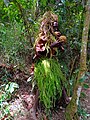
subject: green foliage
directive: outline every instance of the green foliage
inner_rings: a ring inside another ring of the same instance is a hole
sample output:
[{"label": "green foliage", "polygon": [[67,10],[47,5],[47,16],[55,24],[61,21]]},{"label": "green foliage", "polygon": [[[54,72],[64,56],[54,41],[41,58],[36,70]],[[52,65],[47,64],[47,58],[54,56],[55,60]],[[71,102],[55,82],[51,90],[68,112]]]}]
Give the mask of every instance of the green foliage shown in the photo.
[{"label": "green foliage", "polygon": [[84,98],[86,97],[86,94],[83,92],[81,92],[81,96],[79,97]]},{"label": "green foliage", "polygon": [[[37,36],[38,26],[38,22],[36,21],[38,17],[37,17],[39,14],[39,18],[43,11],[45,12],[46,9],[48,4],[50,8],[51,6],[52,11],[55,11],[56,15],[57,13],[59,17],[59,28],[61,32],[61,33],[66,35],[68,40],[66,47],[66,49],[64,55],[63,54],[59,54],[59,55],[61,59],[59,59],[61,64],[63,55],[64,57],[64,65],[66,72],[64,72],[68,75],[69,75],[69,71],[68,69],[70,61],[74,59],[72,55],[77,56],[80,51],[80,47],[81,45],[80,43],[82,30],[83,16],[83,8],[80,0],[76,1],[75,0],[71,1],[67,0],[68,1],[63,0],[59,3],[60,2],[55,2],[55,0],[49,0],[51,1],[46,0],[42,2],[42,0],[38,1],[39,0],[31,0],[27,2],[24,0],[18,0],[15,2],[16,0],[14,2],[12,1],[10,2],[8,6],[5,6],[3,2],[1,2],[1,6],[0,11],[2,11],[1,17],[3,22],[7,21],[9,24],[11,21],[11,25],[12,27],[12,22],[17,22],[17,24],[19,23],[18,27],[21,26],[24,33],[25,37],[27,36],[27,32],[26,32],[23,17],[21,17],[24,15],[26,20],[28,24],[29,31],[31,35],[31,37],[35,37]],[[23,15],[21,13],[18,6],[17,7],[17,2],[18,2],[22,8],[23,14]],[[19,43],[18,42],[18,37],[15,42]],[[22,33],[22,31],[20,31],[19,34],[16,36],[19,36],[20,34],[20,32]],[[23,43],[24,45],[24,40],[26,39],[22,39]],[[8,36],[6,35],[5,35],[6,37]],[[9,29],[10,32],[11,34],[11,32]],[[11,53],[14,54],[16,53]],[[10,28],[6,28],[8,29]],[[67,48],[68,46],[68,50]],[[20,25],[21,24],[23,25]],[[11,50],[12,52],[12,49]]]},{"label": "green foliage", "polygon": [[[23,24],[18,24],[15,22],[11,25],[13,26],[9,25],[6,25],[1,23],[0,26],[0,50],[2,54],[3,58],[4,56],[3,60],[5,57],[5,61],[7,61],[9,63],[17,63],[17,65],[20,61],[21,59],[23,62],[22,57],[23,56],[28,53],[29,49],[30,49],[28,43],[29,45],[29,43],[24,37],[24,35],[22,37],[22,33],[23,35],[24,33],[24,29],[22,25]],[[28,48],[27,46],[28,45]]]},{"label": "green foliage", "polygon": [[10,84],[10,82],[6,85],[5,90],[5,91],[12,94],[16,88],[19,88],[18,84],[11,82]]},{"label": "green foliage", "polygon": [[37,0],[31,0],[27,2],[24,0],[12,0],[14,1],[10,1],[8,5],[9,6],[5,6],[3,3],[4,7],[3,5],[2,9],[4,13],[3,15],[2,13],[2,17],[4,21],[7,16],[9,18],[7,20],[13,21],[16,20],[18,22],[22,22],[23,20],[23,14],[27,20],[28,18],[33,16],[34,13],[36,8],[36,4]]},{"label": "green foliage", "polygon": [[40,99],[41,101],[44,105],[46,109],[49,109],[53,107],[54,105],[55,107],[55,102],[57,98],[56,96],[59,94],[58,98],[59,97],[62,95],[62,87],[63,85],[61,84],[65,82],[65,79],[60,67],[59,63],[56,60],[52,59],[41,59],[43,60],[39,60],[35,65],[34,78],[37,82],[38,87],[40,92]]},{"label": "green foliage", "polygon": [[82,79],[81,77],[79,81],[81,82],[84,82],[85,81],[87,77],[84,75],[83,74]]},{"label": "green foliage", "polygon": [[12,74],[5,69],[1,68],[3,69],[0,69],[0,81],[3,85],[3,83],[8,83],[9,78],[13,79],[12,78]]},{"label": "green foliage", "polygon": [[13,2],[9,2],[11,3],[7,6],[9,7],[4,7],[3,9],[5,13],[6,14],[2,17],[5,18],[6,18],[6,15],[10,21],[14,21],[15,20],[19,21],[20,19],[19,11],[18,10],[16,6]]},{"label": "green foliage", "polygon": [[87,72],[79,79],[79,82],[84,82],[87,78],[88,80],[88,78],[90,74]]},{"label": "green foliage", "polygon": [[67,41],[66,45],[64,45],[65,50],[63,52],[61,51],[58,52],[58,56],[60,64],[62,67],[63,72],[65,73],[68,81],[68,83],[70,83],[69,89],[70,89],[72,95],[73,89],[73,87],[75,83],[77,76],[76,70],[80,70],[78,69],[79,67],[79,58],[81,46],[82,30],[83,26],[84,14],[84,9],[81,3],[81,0],[75,1],[77,0],[61,0],[61,2],[56,2],[54,9],[55,13],[59,16],[59,28],[61,32],[61,34],[63,34],[67,37]]},{"label": "green foliage", "polygon": [[80,102],[79,100],[78,111],[78,115],[80,116],[81,120],[87,120],[90,115],[90,114],[88,114],[86,110],[83,108],[82,107],[80,103]]},{"label": "green foliage", "polygon": [[72,1],[66,0],[68,1],[63,1],[55,6],[55,13],[59,15],[59,28],[62,34],[65,34],[67,38],[67,44],[66,48],[67,50],[65,52],[66,57],[66,61],[65,62],[69,63],[72,58],[78,55],[79,52],[80,54],[81,40],[82,35],[83,21],[83,16],[84,10],[82,6],[81,1],[77,1],[77,2],[73,0]]},{"label": "green foliage", "polygon": [[43,0],[45,1],[41,0],[41,5],[45,7],[46,7],[47,3],[47,0]]},{"label": "green foliage", "polygon": [[40,8],[42,13],[43,13],[49,10],[52,11],[54,10],[55,2],[55,0],[39,0],[39,8]]},{"label": "green foliage", "polygon": [[[73,93],[73,88],[75,81],[77,77],[77,72],[75,72],[80,70],[78,69],[79,63],[79,56],[81,45],[81,41],[82,31],[84,16],[84,9],[81,3],[81,0],[61,0],[60,2],[53,0],[29,0],[28,2],[25,0],[17,0],[21,7],[23,12],[23,14],[21,14],[19,7],[18,7],[16,2],[12,2],[16,0],[10,1],[7,7],[2,0],[0,2],[0,54],[2,57],[3,61],[5,61],[9,63],[20,64],[24,65],[23,59],[24,61],[26,57],[31,52],[29,52],[31,48],[29,41],[30,38],[33,38],[34,43],[34,39],[37,35],[38,29],[39,24],[37,19],[42,17],[41,15],[47,10],[51,10],[55,12],[58,15],[59,19],[59,28],[62,34],[66,35],[67,39],[67,44],[63,47],[65,48],[64,52],[60,51],[58,53],[58,58],[60,63],[59,68],[55,61],[53,61],[54,65],[53,64],[52,65],[50,60],[46,60],[46,61],[50,66],[50,70],[47,66],[49,73],[47,73],[47,78],[43,73],[45,73],[45,67],[42,63],[43,59],[42,61],[36,63],[36,70],[37,77],[35,76],[37,79],[39,89],[41,93],[40,98],[43,103],[44,103],[45,107],[49,108],[53,106],[53,103],[55,103],[57,92],[57,90],[60,96],[61,96],[62,91],[61,80],[63,83],[64,79],[65,81],[67,80],[61,76],[63,76],[61,72],[60,72],[61,68],[64,74],[65,74],[67,79],[70,84],[69,88],[71,92],[71,96]],[[5,74],[1,79],[2,81],[7,83],[8,82],[7,77],[11,75],[7,73],[8,72],[4,70]],[[73,67],[71,72],[71,70],[72,60],[73,62],[76,56],[77,58]],[[26,20],[28,25],[26,26],[24,22],[23,16],[24,14],[25,20]],[[82,82],[86,79],[85,77],[80,79],[80,82]],[[67,89],[67,83],[65,82],[62,84],[66,83],[65,86]],[[88,88],[87,84],[83,87]],[[89,67],[90,60],[88,61],[88,65]],[[55,80],[57,79],[58,76],[60,80]],[[48,90],[45,93],[44,90]],[[60,74],[61,73],[61,75],[57,75],[58,73]],[[28,28],[29,34],[27,31]],[[89,60],[89,54],[87,57],[88,57]],[[41,72],[37,72],[38,70]],[[30,36],[27,35],[32,35]],[[0,74],[1,76],[1,71]]]},{"label": "green foliage", "polygon": [[5,61],[9,63],[22,64],[24,64],[24,59],[25,61],[26,57],[29,53],[31,49],[30,41],[34,42],[34,37],[36,36],[38,29],[38,22],[34,20],[36,19],[34,14],[35,14],[37,0],[26,2],[25,0],[19,0],[21,1],[15,0],[10,2],[9,3],[7,6],[3,3],[5,2],[0,2],[1,7],[0,8],[0,26],[0,52],[2,53],[1,56],[3,57],[3,61]]},{"label": "green foliage", "polygon": [[89,87],[89,85],[85,83],[84,82],[83,87],[84,89],[88,89]]},{"label": "green foliage", "polygon": [[10,114],[9,107],[9,103],[6,101],[10,100],[16,89],[19,88],[18,84],[13,82],[9,82],[8,84],[4,84],[0,86],[0,119],[4,118],[4,116],[6,116]]}]

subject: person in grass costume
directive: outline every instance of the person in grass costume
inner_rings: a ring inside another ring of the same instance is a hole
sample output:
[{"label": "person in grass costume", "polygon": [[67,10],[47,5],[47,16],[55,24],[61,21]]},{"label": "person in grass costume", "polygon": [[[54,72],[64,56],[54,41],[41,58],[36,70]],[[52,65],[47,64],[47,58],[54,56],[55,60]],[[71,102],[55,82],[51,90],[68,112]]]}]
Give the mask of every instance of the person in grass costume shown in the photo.
[{"label": "person in grass costume", "polygon": [[66,43],[66,36],[62,35],[59,30],[58,27],[58,16],[50,11],[49,11],[44,14],[42,19],[41,22],[40,31],[38,36],[35,42],[34,48],[35,50],[35,54],[33,58],[34,63],[32,64],[31,69],[31,75],[33,75],[39,90],[39,94],[40,100],[46,109],[48,109],[48,110],[54,107],[55,107],[57,99],[58,100],[63,99],[63,104],[66,105],[67,105],[69,101],[68,100],[66,92],[66,86],[65,86],[67,82],[65,77],[61,70],[60,65],[58,62],[58,60],[55,56],[57,53],[58,49],[64,51],[63,44]]}]

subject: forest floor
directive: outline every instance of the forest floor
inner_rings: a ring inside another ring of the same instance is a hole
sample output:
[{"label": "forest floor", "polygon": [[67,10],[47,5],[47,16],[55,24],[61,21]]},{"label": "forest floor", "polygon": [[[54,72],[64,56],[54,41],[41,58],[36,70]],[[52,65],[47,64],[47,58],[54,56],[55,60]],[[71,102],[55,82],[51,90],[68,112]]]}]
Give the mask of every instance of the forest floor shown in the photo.
[{"label": "forest floor", "polygon": [[[15,94],[11,99],[11,100],[8,101],[9,105],[10,112],[9,119],[7,120],[65,120],[64,114],[65,112],[65,108],[60,107],[57,109],[52,110],[50,116],[49,114],[50,118],[49,119],[47,118],[45,113],[42,111],[44,111],[40,105],[40,103],[38,103],[39,108],[38,106],[36,113],[37,119],[36,118],[34,119],[31,118],[31,113],[30,108],[31,110],[33,103],[34,105],[35,97],[35,93],[34,95],[31,91],[32,86],[31,88],[31,83],[28,83],[27,80],[29,76],[23,73],[25,72],[18,70],[17,72],[17,70],[13,72],[16,72],[12,74],[14,74],[14,78],[13,79],[19,84],[19,88]],[[85,93],[85,97],[81,97],[80,102],[81,100],[81,110],[82,108],[85,112],[85,113],[83,112],[81,117],[80,115],[80,120],[90,120],[90,87],[88,88],[86,89],[83,88],[82,91],[83,92]],[[4,66],[0,65],[0,71],[2,70],[2,66],[5,70],[5,68],[10,71],[11,68],[9,67],[6,68],[5,64]],[[85,82],[90,86],[90,81],[89,82],[90,76],[89,79]],[[0,120],[6,120],[4,119],[9,117],[7,116],[3,116],[5,117]],[[83,116],[84,114],[84,118]]]},{"label": "forest floor", "polygon": [[[13,99],[15,100],[10,101],[10,113],[13,119],[14,120],[36,120],[36,119],[33,119],[30,112],[29,106],[33,104],[34,98],[35,97],[31,94],[30,93],[30,87],[31,86],[27,85],[24,84],[23,86],[22,84],[17,92],[16,98]],[[64,118],[65,109],[64,108],[60,108],[57,110],[52,110],[52,112],[50,116],[51,116],[49,119],[47,118],[45,112],[44,114],[43,109],[40,108],[40,105],[37,109],[36,115],[37,117],[37,120],[66,120]]]}]

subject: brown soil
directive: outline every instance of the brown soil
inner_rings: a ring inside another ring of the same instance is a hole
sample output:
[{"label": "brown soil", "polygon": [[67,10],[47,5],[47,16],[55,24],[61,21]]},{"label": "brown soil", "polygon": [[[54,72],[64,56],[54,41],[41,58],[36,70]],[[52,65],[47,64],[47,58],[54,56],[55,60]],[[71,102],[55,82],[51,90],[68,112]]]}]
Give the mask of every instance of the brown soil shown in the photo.
[{"label": "brown soil", "polygon": [[[12,102],[10,101],[11,106],[10,107],[10,112],[13,118],[13,120],[35,120],[31,118],[30,111],[30,104],[32,108],[32,105],[34,101],[34,95],[30,94],[30,87],[28,86],[23,86],[26,84],[22,85],[19,89],[17,94],[18,98],[17,98]],[[40,105],[38,109],[37,107],[36,117],[37,115],[37,120],[43,120],[41,119],[45,120],[65,120],[64,117],[64,115],[65,109],[63,108],[62,107],[57,110],[52,110],[52,112],[49,118],[49,119],[47,118],[45,113],[44,113],[42,109],[40,109]],[[28,100],[25,99],[27,98]]]},{"label": "brown soil", "polygon": [[[16,93],[8,103],[10,104],[10,113],[9,118],[10,116],[13,118],[8,120],[12,120],[65,120],[64,113],[65,113],[65,109],[59,106],[58,109],[56,109],[52,110],[50,116],[49,114],[49,118],[47,118],[45,112],[44,114],[44,110],[39,106],[39,103],[38,105],[37,112],[36,110],[36,115],[37,119],[36,118],[34,119],[31,118],[31,110],[33,105],[35,101],[35,93],[32,93],[31,90],[31,84],[26,82],[26,81],[29,76],[27,75],[23,72],[19,70],[18,71],[14,71],[14,73],[13,72],[13,70],[11,74],[13,74],[14,74],[14,80],[16,80],[19,85],[19,88],[17,92]],[[90,120],[90,87],[88,89],[84,89],[83,87],[82,92],[84,92],[86,95],[86,97],[81,97],[80,102],[81,100],[81,107],[82,105],[81,109],[83,108],[86,112],[85,117],[83,117],[83,113],[80,117],[80,120]],[[90,75],[88,80],[86,80],[86,83],[90,86]],[[4,65],[3,65],[7,70],[11,70],[12,69],[12,65],[11,67],[7,67]],[[4,119],[9,117],[7,116],[3,116],[5,117],[0,120],[6,120]],[[1,69],[2,67],[2,66],[0,67]],[[3,72],[2,76],[4,74]],[[7,104],[6,102],[5,104]],[[83,119],[84,118],[86,119]]]}]

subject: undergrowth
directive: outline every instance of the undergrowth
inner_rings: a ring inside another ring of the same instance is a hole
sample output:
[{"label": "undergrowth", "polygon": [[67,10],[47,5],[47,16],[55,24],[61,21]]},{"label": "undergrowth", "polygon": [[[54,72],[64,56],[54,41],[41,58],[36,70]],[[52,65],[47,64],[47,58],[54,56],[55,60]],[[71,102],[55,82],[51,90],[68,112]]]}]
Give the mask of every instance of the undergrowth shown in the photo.
[{"label": "undergrowth", "polygon": [[80,116],[80,120],[87,120],[90,115],[89,112],[88,114],[85,108],[82,108],[82,106],[79,100],[78,111],[78,115]]},{"label": "undergrowth", "polygon": [[25,58],[25,57],[29,52],[30,49],[28,48],[30,48],[29,43],[26,39],[24,33],[24,27],[22,26],[23,25],[16,22],[12,22],[14,23],[0,23],[0,54],[1,52],[0,57],[4,63],[6,63],[18,65],[18,64],[20,65],[22,64],[23,66]]}]

